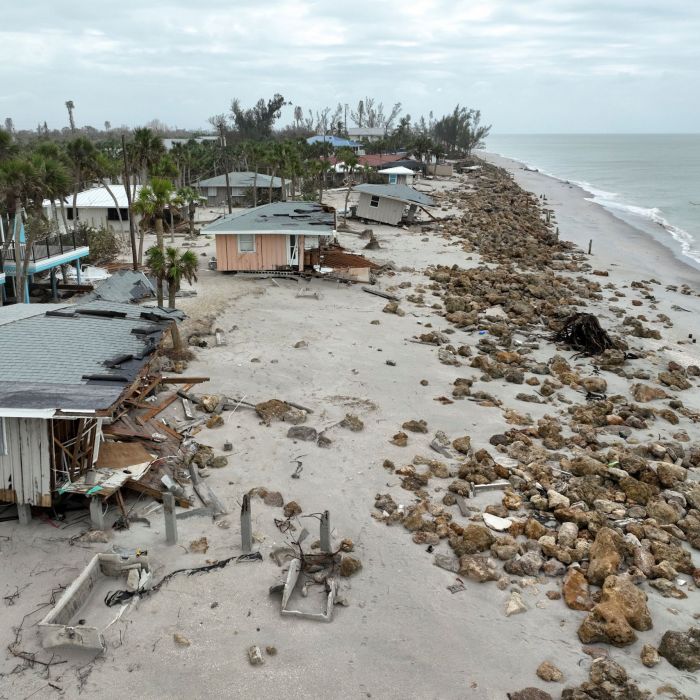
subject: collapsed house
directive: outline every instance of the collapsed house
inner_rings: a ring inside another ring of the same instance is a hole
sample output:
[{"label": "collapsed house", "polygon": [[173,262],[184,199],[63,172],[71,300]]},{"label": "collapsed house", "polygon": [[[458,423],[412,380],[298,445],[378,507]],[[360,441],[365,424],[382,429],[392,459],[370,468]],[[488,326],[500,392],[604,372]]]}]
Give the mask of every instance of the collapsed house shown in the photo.
[{"label": "collapsed house", "polygon": [[324,248],[305,251],[306,267],[312,267],[316,270],[323,273],[332,273],[333,277],[354,282],[371,282],[371,272],[382,267],[359,254],[353,253],[336,244],[332,244]]},{"label": "collapsed house", "polygon": [[[137,464],[145,471],[151,458],[145,450],[130,446],[114,449],[119,443],[105,443],[105,430],[110,422],[118,417],[124,403],[135,396],[141,401],[156,386],[148,376],[151,365],[166,337],[174,333],[175,321],[182,318],[181,312],[96,301],[72,305],[40,304],[0,307],[0,352],[3,368],[0,383],[0,502],[16,503],[21,523],[31,519],[31,507],[51,507],[58,492],[74,492],[106,498],[135,473],[128,470],[115,477],[115,468]],[[101,468],[108,469],[104,482],[94,472]]]},{"label": "collapsed house", "polygon": [[335,209],[318,203],[293,201],[288,202],[277,202],[224,216],[203,228],[201,233],[214,235],[216,239],[216,269],[220,271],[243,271],[252,272],[275,271],[304,271],[304,251],[319,247],[322,243],[336,234]]},{"label": "collapsed house", "polygon": [[399,184],[393,185],[382,185],[362,184],[354,187],[353,191],[360,194],[358,203],[350,208],[351,217],[369,221],[374,221],[396,226],[402,222],[411,223],[415,220],[418,208],[425,210],[425,207],[434,206],[433,198],[406,185]]}]

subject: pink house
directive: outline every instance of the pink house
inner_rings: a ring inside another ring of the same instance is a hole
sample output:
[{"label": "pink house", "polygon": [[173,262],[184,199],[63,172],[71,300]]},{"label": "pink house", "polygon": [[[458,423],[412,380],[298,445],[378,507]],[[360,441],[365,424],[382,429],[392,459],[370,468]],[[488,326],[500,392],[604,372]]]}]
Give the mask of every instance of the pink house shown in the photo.
[{"label": "pink house", "polygon": [[320,247],[321,239],[333,237],[336,232],[335,209],[315,202],[276,202],[222,217],[202,229],[202,233],[215,235],[216,241],[217,271],[253,271],[304,270],[304,251]]}]

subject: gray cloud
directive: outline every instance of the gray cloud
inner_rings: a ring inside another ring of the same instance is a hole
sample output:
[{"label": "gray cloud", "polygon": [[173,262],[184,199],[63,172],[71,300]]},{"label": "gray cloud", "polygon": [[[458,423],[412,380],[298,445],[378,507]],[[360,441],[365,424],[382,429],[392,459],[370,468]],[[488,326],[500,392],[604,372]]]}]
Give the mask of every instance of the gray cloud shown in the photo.
[{"label": "gray cloud", "polygon": [[696,131],[700,99],[696,87],[700,82],[700,9],[696,0],[587,0],[358,0],[351,2],[212,0],[198,5],[188,0],[156,0],[146,3],[129,0],[115,5],[83,0],[33,0],[4,8],[0,37],[0,117],[12,116],[17,124],[28,128],[45,119],[52,127],[65,125],[65,99],[73,99],[79,124],[141,124],[155,117],[174,125],[203,128],[209,115],[226,110],[234,96],[246,103],[277,92],[308,109],[354,101],[366,94],[381,98],[386,105],[400,100],[411,115],[449,110],[457,102],[480,108],[497,131]]}]

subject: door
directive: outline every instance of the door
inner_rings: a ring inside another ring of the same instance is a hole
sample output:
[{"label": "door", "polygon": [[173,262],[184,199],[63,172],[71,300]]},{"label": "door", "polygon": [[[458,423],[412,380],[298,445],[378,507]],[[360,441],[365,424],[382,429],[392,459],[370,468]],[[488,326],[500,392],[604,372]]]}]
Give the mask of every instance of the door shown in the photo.
[{"label": "door", "polygon": [[291,267],[297,268],[299,263],[299,243],[297,235],[288,235],[288,265]]}]

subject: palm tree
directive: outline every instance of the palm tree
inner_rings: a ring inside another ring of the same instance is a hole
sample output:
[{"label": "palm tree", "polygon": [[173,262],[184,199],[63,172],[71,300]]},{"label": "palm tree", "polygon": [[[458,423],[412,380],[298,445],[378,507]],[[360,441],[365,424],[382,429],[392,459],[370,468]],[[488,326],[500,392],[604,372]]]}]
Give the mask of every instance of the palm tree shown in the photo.
[{"label": "palm tree", "polygon": [[73,113],[75,106],[73,100],[69,100],[64,103],[68,111],[69,119],[69,123],[71,132],[75,133],[75,123]]},{"label": "palm tree", "polygon": [[134,130],[134,140],[131,144],[131,160],[140,170],[140,174],[141,184],[145,184],[155,165],[165,154],[165,148],[162,139],[149,128],[143,127]]},{"label": "palm tree", "polygon": [[77,195],[84,183],[88,181],[94,173],[96,169],[95,164],[97,152],[94,146],[89,140],[84,137],[79,137],[67,143],[66,149],[68,157],[73,169],[73,203],[72,208],[74,228],[77,228],[79,223],[79,214],[77,208]]},{"label": "palm tree", "polygon": [[40,210],[44,196],[44,185],[40,173],[31,159],[24,157],[17,157],[0,162],[0,194],[5,202],[5,207],[12,220],[11,230],[3,247],[3,252],[6,253],[10,245],[14,243],[15,262],[15,277],[14,281],[16,302],[25,303],[25,283],[31,255],[24,252],[30,250],[37,237],[36,233],[31,229],[25,232],[25,251],[22,250],[22,243],[20,239],[20,231],[22,224],[22,211],[25,206]]},{"label": "palm tree", "polygon": [[181,206],[187,205],[188,210],[189,232],[190,236],[194,237],[194,224],[196,208],[200,201],[200,195],[193,187],[182,187],[176,192],[177,199],[182,202]]},{"label": "palm tree", "polygon": [[[154,177],[149,185],[144,185],[141,189],[138,197],[133,205],[134,211],[143,217],[149,219],[154,218],[157,241],[157,247],[164,252],[163,221],[165,214],[165,208],[170,205],[173,193],[173,186],[169,179]],[[139,252],[139,264],[142,260],[144,235],[145,231],[141,225]]]},{"label": "palm tree", "polygon": [[147,249],[147,266],[149,270],[157,280],[159,289],[158,304],[162,307],[162,289],[163,281],[167,282],[168,288],[168,307],[175,309],[175,297],[180,288],[183,278],[190,284],[197,281],[196,273],[198,266],[198,259],[195,253],[190,250],[181,253],[177,248],[168,246],[164,251],[155,246]]}]

